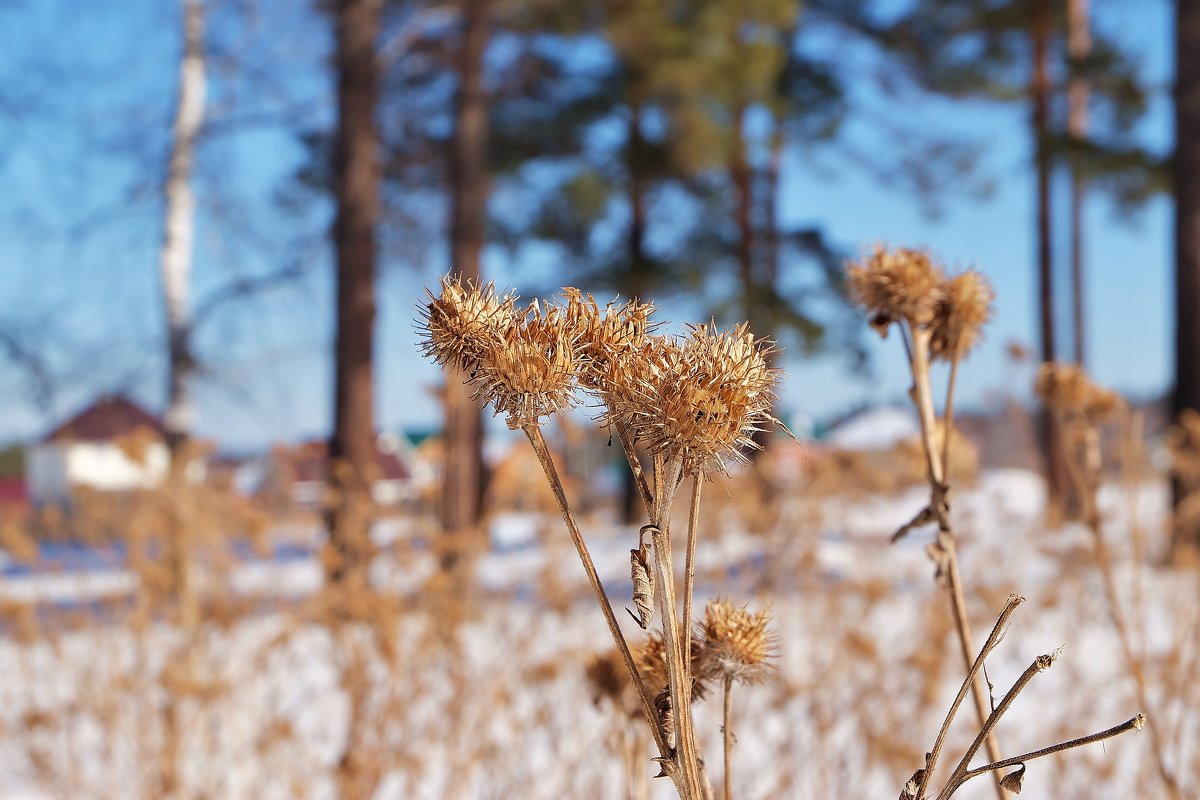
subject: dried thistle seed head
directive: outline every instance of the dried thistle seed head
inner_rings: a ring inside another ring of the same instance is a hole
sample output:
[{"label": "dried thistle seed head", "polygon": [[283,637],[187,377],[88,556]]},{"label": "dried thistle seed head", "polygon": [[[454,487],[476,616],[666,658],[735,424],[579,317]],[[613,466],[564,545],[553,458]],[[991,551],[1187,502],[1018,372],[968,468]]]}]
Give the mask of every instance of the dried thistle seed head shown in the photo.
[{"label": "dried thistle seed head", "polygon": [[1055,362],[1043,364],[1038,373],[1034,386],[1035,394],[1046,407],[1059,412],[1081,414],[1091,423],[1099,423],[1112,414],[1120,402],[1117,394],[1094,383],[1082,368],[1075,364]]},{"label": "dried thistle seed head", "polygon": [[431,357],[440,365],[447,365],[472,373],[483,356],[498,346],[500,333],[516,315],[514,307],[515,295],[498,296],[492,283],[476,285],[457,276],[446,275],[441,278],[441,293],[436,297],[429,291],[430,302],[422,308],[418,326],[422,336],[422,350],[425,355]]},{"label": "dried thistle seed head", "polygon": [[564,307],[568,322],[578,327],[585,363],[579,374],[580,384],[595,391],[601,388],[611,362],[620,358],[624,352],[644,346],[653,326],[649,319],[656,308],[651,304],[641,303],[635,300],[624,303],[609,302],[602,313],[591,295],[585,295],[570,286],[563,290],[566,301]]},{"label": "dried thistle seed head", "polygon": [[722,678],[742,683],[755,683],[764,679],[776,666],[773,662],[777,655],[777,637],[769,628],[769,614],[766,610],[751,614],[745,606],[736,607],[724,599],[709,600],[706,606],[703,627],[703,637],[709,671]]},{"label": "dried thistle seed head", "polygon": [[597,706],[606,698],[616,705],[621,706],[627,692],[633,687],[621,655],[614,647],[607,652],[595,655],[586,665],[586,677],[592,689],[594,702]]},{"label": "dried thistle seed head", "polygon": [[745,450],[755,447],[752,433],[775,422],[771,414],[779,371],[769,366],[768,358],[775,350],[771,342],[757,340],[745,324],[723,332],[704,325],[694,326],[688,335],[678,339],[649,339],[650,346],[632,350],[609,366],[601,396],[607,406],[609,418],[620,422],[652,453],[679,459],[687,473],[723,467],[725,458],[745,459]]},{"label": "dried thistle seed head", "polygon": [[[641,646],[634,649],[635,663],[649,693],[653,695],[668,687],[669,681],[665,640],[660,631],[650,631]],[[704,660],[705,656],[704,641],[693,632],[690,644],[691,667],[693,680],[692,693],[692,701],[704,700],[709,688],[710,670],[706,669]]]},{"label": "dried thistle seed head", "polygon": [[496,414],[506,414],[508,426],[513,429],[539,424],[541,418],[571,407],[575,403],[574,380],[583,359],[577,330],[569,323],[562,309],[552,306],[544,309],[535,298],[524,315],[512,318],[500,332],[498,344],[481,355],[475,381],[477,398],[493,405]]},{"label": "dried thistle seed head", "polygon": [[871,324],[884,336],[889,323],[904,320],[918,326],[932,323],[940,297],[943,270],[932,262],[928,251],[906,248],[889,249],[878,245],[869,256],[847,266],[847,277],[850,297],[872,315]]},{"label": "dried thistle seed head", "polygon": [[941,284],[936,312],[931,327],[932,332],[930,345],[931,355],[934,359],[951,360],[965,356],[981,338],[983,326],[990,320],[995,293],[986,278],[976,270],[967,270],[957,275],[944,279]]}]

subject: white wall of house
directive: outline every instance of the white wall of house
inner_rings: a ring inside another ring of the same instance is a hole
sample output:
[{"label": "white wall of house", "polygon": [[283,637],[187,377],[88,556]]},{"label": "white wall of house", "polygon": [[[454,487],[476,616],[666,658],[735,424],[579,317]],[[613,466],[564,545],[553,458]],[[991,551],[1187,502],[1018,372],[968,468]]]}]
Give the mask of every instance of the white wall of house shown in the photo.
[{"label": "white wall of house", "polygon": [[132,459],[120,448],[114,444],[105,442],[44,442],[31,447],[27,455],[28,492],[34,504],[64,503],[69,500],[71,487],[81,486],[103,491],[122,491],[153,487],[159,484],[166,474],[170,457],[165,445],[158,442],[148,444],[143,461],[139,462]]}]

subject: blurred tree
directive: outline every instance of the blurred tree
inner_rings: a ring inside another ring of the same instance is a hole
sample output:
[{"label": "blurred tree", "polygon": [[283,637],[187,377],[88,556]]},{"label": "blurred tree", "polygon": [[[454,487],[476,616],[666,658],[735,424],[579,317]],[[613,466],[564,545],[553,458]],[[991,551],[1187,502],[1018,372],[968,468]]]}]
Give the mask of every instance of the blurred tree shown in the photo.
[{"label": "blurred tree", "polygon": [[[1178,419],[1180,413],[1188,409],[1200,411],[1200,3],[1195,0],[1180,0],[1176,5],[1176,73],[1174,93],[1176,150],[1173,165],[1175,204],[1175,380],[1173,399],[1173,415]],[[1175,524],[1170,552],[1174,561],[1181,561],[1200,552],[1200,526]],[[1188,497],[1185,485],[1176,478],[1174,485],[1174,502],[1176,509]]]},{"label": "blurred tree", "polygon": [[[1086,139],[1088,123],[1089,84],[1084,68],[1091,51],[1091,26],[1089,0],[1067,0],[1068,102],[1067,134],[1073,142],[1081,142]],[[1072,153],[1069,161],[1070,177],[1070,236],[1071,284],[1074,361],[1082,366],[1086,366],[1085,281],[1084,238],[1084,211],[1086,191],[1086,176],[1078,153]]]},{"label": "blurred tree", "polygon": [[183,44],[179,65],[179,80],[168,164],[164,182],[163,237],[159,260],[167,322],[168,364],[167,406],[164,421],[168,446],[173,458],[190,434],[192,419],[189,385],[194,366],[191,343],[192,321],[190,314],[193,243],[195,232],[195,201],[191,186],[197,139],[204,119],[206,85],[204,43],[204,8],[201,0],[181,0]]},{"label": "blurred tree", "polygon": [[379,139],[375,122],[379,83],[377,54],[382,0],[338,0],[335,7],[338,116],[332,169],[333,185],[337,208],[334,229],[337,291],[335,365],[335,415],[333,436],[330,443],[328,480],[331,498],[326,513],[332,555],[329,579],[366,586],[370,551],[371,485],[376,466],[373,359],[375,312],[376,230],[379,214]]},{"label": "blurred tree", "polygon": [[[451,204],[450,244],[451,270],[476,284],[482,279],[481,260],[485,237],[488,191],[488,97],[483,86],[483,60],[489,36],[489,0],[460,0],[460,35],[455,63],[457,83],[454,107],[455,116],[449,163]],[[444,396],[444,472],[440,516],[443,531],[452,537],[445,545],[444,564],[452,565],[465,544],[464,539],[476,528],[481,511],[484,482],[482,414],[463,375],[447,374]]]}]

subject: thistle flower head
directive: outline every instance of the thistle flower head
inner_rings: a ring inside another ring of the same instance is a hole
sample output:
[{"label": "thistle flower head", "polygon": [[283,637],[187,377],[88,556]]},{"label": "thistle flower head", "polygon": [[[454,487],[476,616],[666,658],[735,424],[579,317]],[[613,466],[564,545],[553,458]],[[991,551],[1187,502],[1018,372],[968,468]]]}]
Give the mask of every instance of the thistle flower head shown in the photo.
[{"label": "thistle flower head", "polygon": [[[641,645],[633,650],[634,660],[649,693],[654,696],[668,686],[669,680],[665,640],[659,631],[650,631]],[[692,695],[693,702],[705,698],[710,687],[709,682],[713,674],[706,661],[707,655],[703,639],[693,633],[690,643],[691,673],[693,678]]]},{"label": "thistle flower head", "polygon": [[930,345],[932,358],[950,361],[965,356],[981,338],[982,328],[990,319],[995,293],[986,278],[978,271],[969,269],[955,276],[946,278],[941,282],[936,312],[931,326],[932,332]]},{"label": "thistle flower head", "polygon": [[425,355],[431,357],[440,365],[448,365],[467,372],[473,372],[482,358],[498,346],[500,333],[516,315],[514,307],[515,295],[498,296],[492,283],[476,285],[457,276],[446,275],[441,278],[441,293],[436,296],[428,292],[430,300],[422,309],[418,327],[422,335],[422,350]]},{"label": "thistle flower head", "polygon": [[747,684],[761,682],[776,666],[773,662],[777,655],[777,637],[769,628],[769,611],[749,612],[745,606],[737,607],[724,600],[718,599],[707,602],[703,627],[704,648],[711,672],[725,679]]},{"label": "thistle flower head", "polygon": [[609,302],[602,313],[592,296],[572,287],[565,287],[564,292],[564,310],[568,323],[578,329],[581,345],[581,351],[585,357],[579,376],[580,383],[587,388],[597,390],[601,388],[611,362],[620,360],[624,353],[643,347],[654,328],[650,318],[656,308],[651,303],[640,303],[635,300],[623,303]]},{"label": "thistle flower head", "polygon": [[885,335],[889,323],[905,320],[914,325],[927,325],[933,321],[941,295],[943,272],[931,259],[929,253],[923,250],[877,246],[870,255],[848,266],[847,275],[850,297],[872,315],[872,325]]},{"label": "thistle flower head", "polygon": [[1117,394],[1094,383],[1079,365],[1067,363],[1055,362],[1043,364],[1036,377],[1034,389],[1036,395],[1046,407],[1056,411],[1082,414],[1092,423],[1100,422],[1115,410],[1120,401]]},{"label": "thistle flower head", "polygon": [[770,367],[767,359],[775,350],[769,341],[757,340],[744,324],[723,332],[706,325],[693,326],[686,336],[668,339],[650,336],[643,347],[627,351],[620,361],[611,363],[602,383],[601,396],[608,409],[608,418],[621,424],[652,453],[679,459],[687,473],[722,467],[727,456],[745,460],[744,450],[755,446],[751,437],[755,431],[775,421],[771,414],[779,371]]},{"label": "thistle flower head", "polygon": [[545,308],[535,299],[523,315],[512,317],[500,332],[497,344],[482,354],[475,379],[476,397],[486,403],[492,403],[496,414],[506,414],[509,427],[514,429],[538,424],[541,418],[574,406],[574,380],[583,360],[577,328],[570,324],[563,309],[552,305]]}]

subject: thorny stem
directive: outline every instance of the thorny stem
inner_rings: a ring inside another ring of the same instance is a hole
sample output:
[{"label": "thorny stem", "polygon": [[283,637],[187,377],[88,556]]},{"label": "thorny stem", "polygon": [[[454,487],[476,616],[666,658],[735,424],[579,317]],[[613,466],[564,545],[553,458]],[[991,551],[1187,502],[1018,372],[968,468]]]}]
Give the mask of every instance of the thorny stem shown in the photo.
[{"label": "thorny stem", "polygon": [[1146,715],[1139,713],[1128,721],[1103,731],[1059,743],[1040,749],[990,763],[963,773],[957,782],[946,787],[938,799],[949,798],[966,781],[988,772],[992,772],[1067,750],[1106,740],[1130,731],[1140,731],[1146,723]]},{"label": "thorny stem", "polygon": [[612,635],[636,690],[637,695],[662,757],[670,757],[670,749],[657,721],[652,702],[612,608],[611,603],[600,580],[586,543],[573,518],[562,484],[539,427],[535,425],[528,425],[523,428],[539,460],[558,503],[562,515]]},{"label": "thorny stem", "polygon": [[[690,635],[692,620],[692,612],[695,566],[695,555],[703,479],[702,473],[698,469],[693,476],[693,487],[688,529],[685,569],[685,588],[683,612],[683,630]],[[685,685],[690,685],[691,677],[690,640],[689,643],[689,652],[684,662]]]},{"label": "thorny stem", "polygon": [[1020,693],[1037,674],[1049,668],[1057,658],[1057,653],[1039,655],[1022,674],[1005,695],[983,724],[975,739],[966,751],[948,781],[948,786],[954,786],[968,769],[971,760],[975,755]]},{"label": "thorny stem", "polygon": [[922,800],[930,783],[946,737],[956,714],[976,677],[982,668],[987,657],[999,643],[1003,635],[1005,624],[1018,607],[1025,599],[1015,594],[1010,596],[1006,605],[999,615],[992,630],[971,667],[941,726],[933,747],[926,761],[926,771],[917,791],[916,800]]},{"label": "thorny stem", "polygon": [[[964,664],[969,671],[972,664],[974,650],[957,558],[955,537],[947,515],[947,488],[941,453],[937,450],[934,434],[936,423],[932,400],[929,353],[930,331],[910,323],[906,323],[912,345],[908,351],[913,375],[913,399],[918,411],[931,490],[930,509],[938,522],[939,530],[936,545],[945,560],[938,565],[945,578]],[[981,675],[976,675],[972,684],[972,693],[977,716],[982,726],[986,721],[988,712],[987,694]],[[998,743],[993,733],[987,737],[987,752],[993,760],[999,760],[1000,754]],[[995,777],[998,800],[1006,800],[1008,794],[999,784],[999,776]]]},{"label": "thorny stem", "polygon": [[724,800],[732,800],[731,751],[732,740],[731,727],[731,699],[732,677],[726,676],[724,682],[724,714],[723,721],[724,757],[724,785],[725,791]]}]

